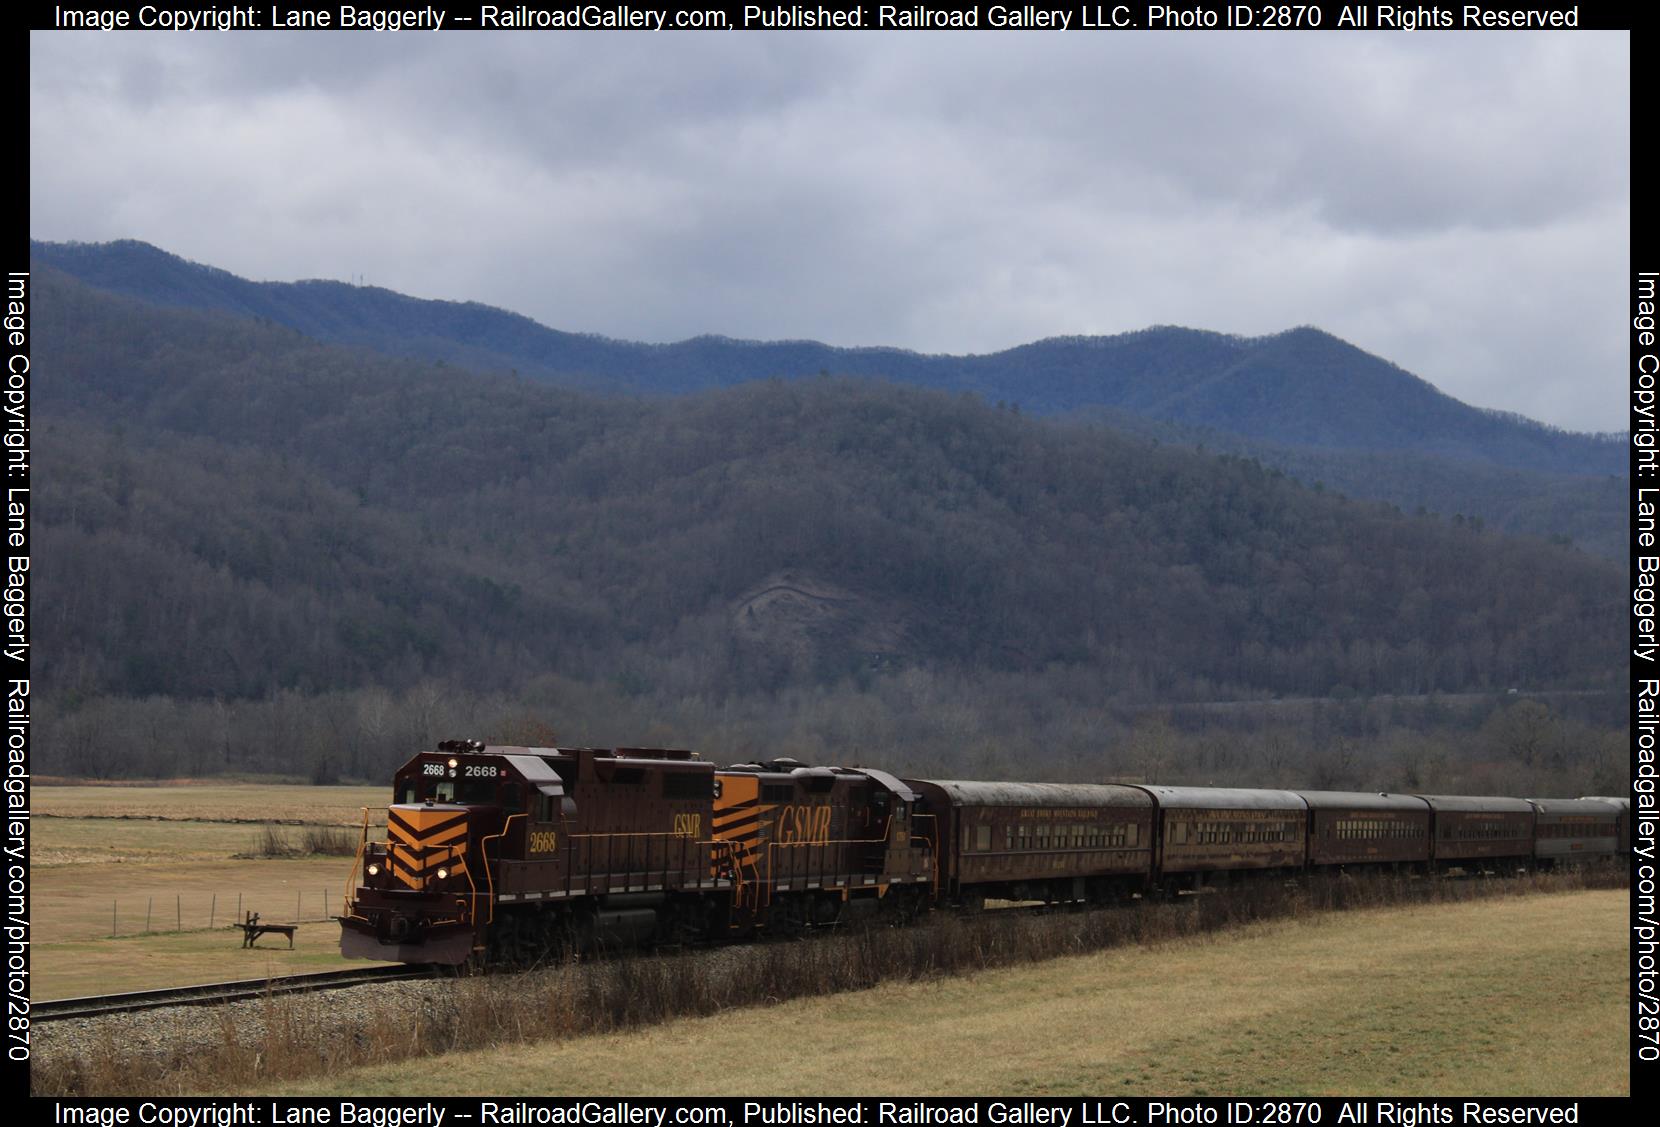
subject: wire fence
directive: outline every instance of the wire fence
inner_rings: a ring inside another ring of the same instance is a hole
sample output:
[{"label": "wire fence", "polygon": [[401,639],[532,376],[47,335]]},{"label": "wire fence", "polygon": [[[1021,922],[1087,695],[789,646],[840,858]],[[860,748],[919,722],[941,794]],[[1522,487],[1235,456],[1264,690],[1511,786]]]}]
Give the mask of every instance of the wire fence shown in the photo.
[{"label": "wire fence", "polygon": [[286,892],[161,894],[112,899],[110,913],[110,937],[208,930],[237,926],[255,912],[265,923],[291,923],[320,922],[332,919],[340,910],[339,889],[322,886],[310,890],[296,889],[290,898]]}]

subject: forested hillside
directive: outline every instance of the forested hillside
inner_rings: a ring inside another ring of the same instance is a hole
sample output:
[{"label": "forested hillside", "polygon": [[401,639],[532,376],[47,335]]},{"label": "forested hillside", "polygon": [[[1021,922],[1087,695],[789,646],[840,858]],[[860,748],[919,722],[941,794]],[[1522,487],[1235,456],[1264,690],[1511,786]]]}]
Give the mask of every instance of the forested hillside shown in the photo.
[{"label": "forested hillside", "polygon": [[[1102,734],[1103,708],[1264,697],[1615,689],[1621,672],[1619,568],[1573,551],[1307,489],[1244,458],[1200,456],[1092,425],[1058,426],[959,395],[840,378],[764,382],[678,399],[625,400],[320,345],[287,328],[221,315],[158,309],[38,272],[36,459],[54,485],[38,501],[39,690],[69,770],[158,771],[151,754],[193,767],[378,772],[396,739],[460,717],[521,716],[532,739],[545,713],[512,702],[568,699],[572,715],[610,712],[623,742],[700,736],[750,746],[773,730],[764,701],[847,700],[841,738],[855,746],[915,726],[942,762],[1023,731],[1073,759]],[[287,711],[290,734],[329,715],[333,730],[260,751],[225,734],[229,718]]]},{"label": "forested hillside", "polygon": [[613,394],[684,394],[768,378],[813,378],[822,373],[861,376],[979,396],[1032,414],[1081,413],[1169,441],[1232,452],[1283,470],[1309,485],[1319,483],[1407,509],[1478,520],[1504,531],[1571,542],[1609,558],[1622,558],[1626,533],[1624,447],[1606,438],[1561,432],[1520,418],[1470,408],[1397,367],[1317,330],[1304,328],[1256,340],[1167,326],[1119,336],[1058,338],[981,356],[930,356],[889,348],[836,348],[808,341],[766,343],[704,337],[668,345],[647,345],[549,329],[521,316],[474,303],[417,300],[383,289],[330,282],[258,283],[178,258],[146,244],[129,241],[106,245],[32,243],[36,264],[57,267],[96,287],[168,306],[220,311],[290,327],[319,341],[363,346],[392,355],[507,373],[563,387]]},{"label": "forested hillside", "polygon": [[1078,420],[1205,452],[1233,454],[1279,470],[1312,487],[1386,502],[1410,513],[1436,513],[1457,523],[1470,522],[1512,535],[1534,537],[1576,546],[1607,559],[1623,560],[1629,545],[1629,480],[1623,473],[1596,475],[1555,474],[1477,462],[1437,454],[1364,449],[1344,450],[1249,439],[1222,429],[1169,423],[1120,410],[1090,409],[1073,415]]},{"label": "forested hillside", "polygon": [[773,377],[798,378],[828,372],[977,394],[1043,414],[1103,406],[1172,423],[1213,428],[1255,440],[1328,449],[1412,452],[1550,474],[1623,474],[1626,454],[1619,444],[1549,428],[1522,418],[1470,407],[1440,392],[1422,379],[1317,329],[1301,328],[1257,339],[1165,326],[1116,336],[1052,338],[984,356],[925,355],[894,348],[837,348],[809,341],[758,342],[706,336],[673,344],[649,345],[551,329],[521,316],[476,303],[419,300],[383,289],[332,282],[257,283],[179,258],[144,243],[125,241],[106,244],[32,243],[32,259],[100,288],[164,305],[226,312],[283,324],[317,340],[366,346],[394,354],[482,367],[595,390],[679,395]]}]

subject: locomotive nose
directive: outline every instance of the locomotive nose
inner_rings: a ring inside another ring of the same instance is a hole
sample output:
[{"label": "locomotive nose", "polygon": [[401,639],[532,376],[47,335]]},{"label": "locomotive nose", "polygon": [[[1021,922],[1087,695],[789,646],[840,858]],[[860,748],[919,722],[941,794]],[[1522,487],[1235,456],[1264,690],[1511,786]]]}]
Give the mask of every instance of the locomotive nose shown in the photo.
[{"label": "locomotive nose", "polygon": [[394,804],[388,810],[389,860],[386,871],[398,882],[394,886],[413,891],[438,891],[450,886],[450,881],[464,870],[472,815],[468,808],[457,805],[427,803],[422,805]]}]

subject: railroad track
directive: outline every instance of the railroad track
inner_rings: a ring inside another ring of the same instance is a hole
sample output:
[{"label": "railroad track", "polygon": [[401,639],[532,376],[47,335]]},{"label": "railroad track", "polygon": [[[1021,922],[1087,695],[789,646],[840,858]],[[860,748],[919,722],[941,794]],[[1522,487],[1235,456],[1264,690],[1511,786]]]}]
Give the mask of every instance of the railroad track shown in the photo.
[{"label": "railroad track", "polygon": [[182,987],[34,1002],[31,1017],[38,1022],[97,1016],[174,1006],[212,1005],[285,994],[341,989],[347,987],[431,976],[434,972],[427,968],[397,965],[360,968],[258,979],[195,985]]}]

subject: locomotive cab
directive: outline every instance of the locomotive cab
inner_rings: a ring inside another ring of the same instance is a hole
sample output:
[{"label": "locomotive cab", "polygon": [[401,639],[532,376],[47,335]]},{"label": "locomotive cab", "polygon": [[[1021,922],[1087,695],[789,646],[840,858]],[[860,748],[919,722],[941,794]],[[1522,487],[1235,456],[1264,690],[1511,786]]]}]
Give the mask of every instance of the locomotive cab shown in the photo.
[{"label": "locomotive cab", "polygon": [[488,908],[493,878],[486,850],[524,802],[522,782],[512,778],[500,763],[480,756],[483,747],[471,741],[450,741],[404,765],[394,778],[393,802],[387,809],[387,840],[369,843],[366,830],[358,856],[359,881],[341,919],[343,956],[454,964],[465,961],[473,949],[477,920]]},{"label": "locomotive cab", "polygon": [[342,954],[351,957],[453,965],[478,960],[525,961],[562,948],[588,949],[604,943],[702,931],[713,906],[707,893],[725,885],[709,833],[714,767],[676,749],[488,747],[475,741],[448,741],[410,760],[395,775],[385,841],[370,843],[366,824],[353,894],[342,917]]}]

